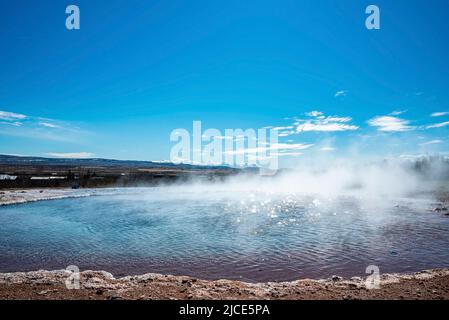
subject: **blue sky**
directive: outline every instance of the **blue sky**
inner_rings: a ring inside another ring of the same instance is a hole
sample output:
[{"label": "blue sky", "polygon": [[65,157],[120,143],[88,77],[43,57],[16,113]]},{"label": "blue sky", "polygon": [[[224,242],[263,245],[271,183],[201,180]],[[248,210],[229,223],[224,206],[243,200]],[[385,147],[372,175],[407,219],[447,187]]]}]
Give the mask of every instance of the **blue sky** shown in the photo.
[{"label": "blue sky", "polygon": [[[88,156],[123,159],[168,160],[173,143],[169,141],[170,132],[177,128],[191,129],[193,120],[201,120],[204,129],[283,127],[280,142],[287,144],[308,144],[299,157],[326,156],[330,154],[343,157],[355,152],[368,155],[395,156],[449,151],[449,62],[447,58],[449,27],[449,4],[448,0],[416,1],[306,1],[94,1],[76,0],[70,3],[49,0],[33,1],[18,0],[0,2],[0,153],[45,156]],[[77,4],[81,12],[81,30],[70,31],[65,28],[65,9],[68,4]],[[366,30],[365,25],[365,8],[370,4],[379,5],[381,12],[381,30]]]}]

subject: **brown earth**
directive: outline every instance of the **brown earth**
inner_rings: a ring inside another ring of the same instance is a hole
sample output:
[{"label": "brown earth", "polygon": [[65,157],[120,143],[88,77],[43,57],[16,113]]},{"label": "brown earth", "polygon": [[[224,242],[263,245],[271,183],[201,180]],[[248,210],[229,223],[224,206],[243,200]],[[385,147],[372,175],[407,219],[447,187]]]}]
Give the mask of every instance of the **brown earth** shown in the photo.
[{"label": "brown earth", "polygon": [[70,290],[66,288],[65,281],[72,274],[68,271],[42,271],[23,273],[0,274],[0,300],[8,299],[12,300],[21,299],[63,300],[70,299],[84,300],[95,299],[106,300],[124,299],[141,300],[162,299],[166,300],[231,299],[247,300],[258,299],[269,299],[273,300],[284,299],[296,300],[325,299],[339,300],[348,299],[449,299],[449,269],[425,271],[413,274],[382,274],[379,289],[367,289],[364,279],[357,277],[345,279],[339,277],[323,280],[310,280],[306,279],[291,282],[275,283],[248,283],[227,280],[209,281],[201,280],[188,277],[153,274],[147,274],[139,276],[132,276],[116,279],[109,273],[102,271],[85,271],[80,274],[80,288]]}]

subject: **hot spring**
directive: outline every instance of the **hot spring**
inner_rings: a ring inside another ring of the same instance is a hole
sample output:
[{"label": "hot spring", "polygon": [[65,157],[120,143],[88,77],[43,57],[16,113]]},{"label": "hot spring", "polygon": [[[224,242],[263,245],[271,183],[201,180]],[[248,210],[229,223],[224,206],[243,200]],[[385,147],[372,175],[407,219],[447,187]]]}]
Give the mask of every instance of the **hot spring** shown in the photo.
[{"label": "hot spring", "polygon": [[106,195],[45,201],[0,207],[0,272],[62,269],[75,264],[81,269],[106,270],[117,276],[133,274],[156,273],[192,276],[205,279],[236,279],[248,281],[284,281],[302,278],[321,278],[336,275],[348,276],[365,275],[366,266],[377,265],[381,272],[407,272],[449,266],[449,218],[430,210],[436,203],[429,197],[385,197],[361,195],[356,193],[342,193],[333,195],[269,190],[263,189],[202,187],[192,186],[122,189]]}]

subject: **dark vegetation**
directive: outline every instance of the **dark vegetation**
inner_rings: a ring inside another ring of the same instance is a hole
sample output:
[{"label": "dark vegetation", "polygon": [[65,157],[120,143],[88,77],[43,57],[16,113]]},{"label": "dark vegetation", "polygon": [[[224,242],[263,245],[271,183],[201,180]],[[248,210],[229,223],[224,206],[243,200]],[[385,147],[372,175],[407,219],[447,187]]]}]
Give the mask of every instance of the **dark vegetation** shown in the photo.
[{"label": "dark vegetation", "polygon": [[[78,188],[114,187],[154,186],[160,184],[168,184],[187,181],[194,179],[204,181],[218,181],[239,173],[258,174],[258,168],[237,169],[225,166],[203,166],[184,164],[163,163],[147,161],[118,160],[104,159],[61,159],[34,157],[23,157],[4,155],[0,155],[0,189],[20,188]],[[436,181],[449,181],[449,157],[439,156],[423,156],[418,158],[403,160],[402,164],[410,173],[415,174],[423,181],[429,180]],[[389,165],[386,159],[383,165]],[[290,170],[279,170],[284,172],[288,172]]]},{"label": "dark vegetation", "polygon": [[422,157],[412,160],[410,160],[404,164],[408,169],[420,175],[423,179],[430,180],[449,180],[449,157],[446,157],[437,155],[435,156],[430,156]]},{"label": "dark vegetation", "polygon": [[219,180],[242,171],[238,169],[222,166],[199,166],[184,164],[162,163],[146,161],[126,161],[103,159],[57,159],[33,157],[23,157],[0,155],[0,189],[15,188],[57,188],[61,187],[78,188],[148,186],[160,184],[167,184],[194,179],[203,180]]}]

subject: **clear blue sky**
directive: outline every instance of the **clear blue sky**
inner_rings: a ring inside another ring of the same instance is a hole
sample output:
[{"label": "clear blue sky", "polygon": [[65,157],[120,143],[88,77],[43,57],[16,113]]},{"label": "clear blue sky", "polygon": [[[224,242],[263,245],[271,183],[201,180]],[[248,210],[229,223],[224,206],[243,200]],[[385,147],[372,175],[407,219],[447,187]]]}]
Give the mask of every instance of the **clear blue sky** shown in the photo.
[{"label": "clear blue sky", "polygon": [[[267,126],[293,127],[283,131],[282,143],[305,143],[314,145],[302,151],[302,157],[331,153],[343,156],[355,151],[366,154],[393,155],[445,152],[449,151],[449,75],[449,0],[389,1],[306,0],[298,1],[199,1],[75,0],[71,2],[48,0],[33,1],[17,0],[0,2],[0,153],[45,156],[69,156],[74,155],[127,159],[160,160],[168,159],[171,146],[168,135],[175,128],[191,128],[193,120],[201,120],[205,128],[259,128]],[[79,5],[81,12],[81,31],[68,31],[65,27],[65,7],[69,4]],[[381,12],[381,30],[366,30],[365,25],[365,7],[370,4],[379,5]]]}]

